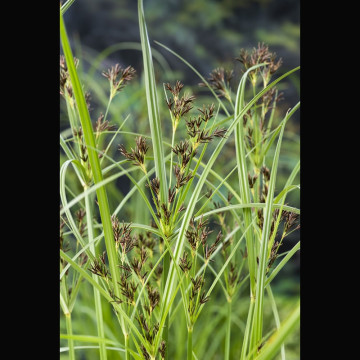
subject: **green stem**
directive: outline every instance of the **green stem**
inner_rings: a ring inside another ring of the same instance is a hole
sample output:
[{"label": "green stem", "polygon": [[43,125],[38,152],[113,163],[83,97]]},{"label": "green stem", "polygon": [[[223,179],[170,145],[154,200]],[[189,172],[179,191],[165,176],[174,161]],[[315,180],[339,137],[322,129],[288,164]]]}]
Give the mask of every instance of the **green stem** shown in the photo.
[{"label": "green stem", "polygon": [[193,328],[188,328],[188,334],[187,351],[187,360],[193,360],[192,349],[192,338]]},{"label": "green stem", "polygon": [[[279,316],[276,305],[276,301],[275,300],[270,286],[269,285],[266,289],[270,300],[273,313],[276,326],[277,330],[281,329],[280,328],[281,324]],[[286,359],[285,352],[285,346],[283,343],[281,346],[281,360],[285,360]]]},{"label": "green stem", "polygon": [[171,188],[172,172],[173,157],[173,153],[172,148],[174,147],[175,135],[176,130],[174,126],[173,129],[172,137],[171,150],[170,164],[169,175],[169,188]]},{"label": "green stem", "polygon": [[227,303],[227,325],[226,329],[225,346],[225,356],[224,360],[229,360],[230,358],[230,345],[231,327],[231,313],[232,303],[232,299],[229,299]]},{"label": "green stem", "polygon": [[109,98],[109,99],[106,110],[103,120],[104,123],[106,121],[110,106],[111,102],[113,98],[111,95],[111,92]]},{"label": "green stem", "polygon": [[[67,333],[71,338],[72,334],[72,328],[71,313],[69,312],[65,314],[66,322]],[[74,343],[73,339],[69,338],[68,340],[69,354],[69,359],[71,360],[75,360],[75,354]]]},{"label": "green stem", "polygon": [[[164,295],[165,287],[165,286],[167,279],[169,270],[170,262],[170,255],[167,251],[164,257],[163,267],[162,280],[162,285],[163,289],[162,290]],[[168,358],[168,336],[169,318],[169,314],[167,314],[163,331],[163,340],[165,341],[166,345],[165,360],[169,359]]]},{"label": "green stem", "polygon": [[[94,294],[95,307],[97,326],[98,334],[99,338],[105,338],[104,326],[103,321],[102,310],[101,297],[99,292],[95,287],[93,288]],[[95,245],[92,239],[94,239],[93,226],[92,217],[93,219],[90,197],[88,194],[85,198],[86,214],[87,219],[88,239],[89,243],[91,243],[90,250],[96,258]],[[106,346],[105,342],[100,342],[99,344],[100,360],[107,360]],[[99,283],[98,275],[92,274],[93,279],[98,283]],[[84,192],[89,188],[84,187]]]},{"label": "green stem", "polygon": [[252,323],[253,313],[255,303],[255,299],[251,298],[250,301],[250,305],[249,307],[247,320],[244,337],[241,353],[240,360],[245,360],[246,358],[247,351],[250,333]]},{"label": "green stem", "polygon": [[125,349],[126,351],[125,360],[130,360],[130,353],[128,349],[129,349],[129,334],[126,334],[124,335],[125,339]]}]

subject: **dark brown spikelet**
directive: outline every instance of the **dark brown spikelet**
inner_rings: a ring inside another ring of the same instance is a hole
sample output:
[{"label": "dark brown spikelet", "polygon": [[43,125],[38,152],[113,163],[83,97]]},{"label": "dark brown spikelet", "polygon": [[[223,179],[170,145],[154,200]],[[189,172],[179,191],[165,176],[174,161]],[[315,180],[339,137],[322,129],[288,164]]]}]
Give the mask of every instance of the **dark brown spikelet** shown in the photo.
[{"label": "dark brown spikelet", "polygon": [[86,211],[84,209],[80,208],[75,214],[76,218],[78,222],[82,222],[86,214]]},{"label": "dark brown spikelet", "polygon": [[285,211],[283,215],[285,219],[284,232],[286,233],[294,227],[297,220],[298,220],[299,216],[299,215],[293,212],[289,212]]},{"label": "dark brown spikelet", "polygon": [[122,144],[118,146],[118,148],[120,152],[127,160],[132,161],[134,165],[139,166],[144,169],[144,165],[145,157],[146,153],[149,148],[146,144],[146,139],[141,136],[140,136],[136,138],[136,145],[135,149],[131,148],[131,152],[128,152]]},{"label": "dark brown spikelet", "polygon": [[266,109],[267,108],[269,111],[272,107],[270,105],[273,101],[278,102],[283,99],[283,92],[277,94],[277,96],[275,96],[277,91],[276,87],[273,87],[262,96],[262,101]]},{"label": "dark brown spikelet", "polygon": [[206,243],[206,241],[207,239],[209,234],[213,232],[212,229],[210,232],[207,227],[205,227],[201,230],[200,237],[200,241],[204,247]]},{"label": "dark brown spikelet", "polygon": [[123,273],[126,278],[129,278],[131,276],[132,270],[130,266],[128,264],[124,263],[125,264],[120,264],[119,267],[124,271]]},{"label": "dark brown spikelet", "polygon": [[118,92],[119,92],[124,88],[126,84],[134,78],[136,72],[134,68],[130,66],[126,67],[125,69],[121,68],[119,64],[116,64],[116,65],[112,67],[107,71],[103,71],[102,74],[105,77],[109,80],[111,86],[112,96],[113,96]]},{"label": "dark brown spikelet", "polygon": [[264,218],[263,215],[263,208],[262,210],[261,208],[257,210],[257,223],[260,229],[263,229]]},{"label": "dark brown spikelet", "polygon": [[105,252],[106,254],[105,250],[102,255],[99,255],[99,260],[95,259],[93,263],[91,265],[89,269],[89,271],[98,276],[106,278],[107,276],[109,279],[109,274],[110,274],[106,267],[105,258]]},{"label": "dark brown spikelet", "polygon": [[146,333],[150,331],[149,327],[143,314],[141,314],[137,317],[137,321],[138,321],[140,326]]},{"label": "dark brown spikelet", "polygon": [[275,261],[278,255],[277,256],[279,246],[281,245],[280,243],[276,241],[272,246],[268,263],[267,270],[267,274],[270,269]]},{"label": "dark brown spikelet", "polygon": [[[69,73],[65,59],[64,55],[60,55],[60,94],[65,97],[66,92],[70,97],[74,98],[73,97],[73,94],[71,82]],[[75,68],[77,68],[80,60],[75,57],[74,58],[74,62]]]},{"label": "dark brown spikelet", "polygon": [[252,81],[256,81],[256,74],[261,73],[265,84],[267,84],[271,77],[279,68],[282,64],[282,59],[276,60],[276,53],[269,52],[269,47],[263,43],[258,43],[257,48],[253,48],[251,55],[246,50],[242,49],[240,52],[240,56],[235,59],[239,61],[243,64],[244,68],[243,72],[255,65],[263,63],[268,64],[263,68],[258,68],[250,72],[250,77]]},{"label": "dark brown spikelet", "polygon": [[156,177],[150,181],[150,184],[146,184],[145,186],[151,189],[156,196],[159,196],[160,190],[160,180]]},{"label": "dark brown spikelet", "polygon": [[110,125],[109,121],[107,120],[104,121],[104,116],[102,113],[98,118],[94,127],[97,134],[96,136],[97,136],[101,135],[99,134],[105,131],[111,131],[116,129],[116,126],[114,125]]},{"label": "dark brown spikelet", "polygon": [[213,140],[214,135],[212,134],[210,134],[210,130],[204,130],[204,129],[199,132],[198,133],[197,131],[198,135],[196,139],[196,142],[201,143],[208,143]]},{"label": "dark brown spikelet", "polygon": [[134,272],[140,277],[141,277],[141,272],[143,265],[141,261],[141,260],[136,257],[134,257],[131,262],[131,266]]},{"label": "dark brown spikelet", "polygon": [[258,177],[258,175],[256,174],[253,176],[250,175],[250,173],[248,173],[248,179],[249,187],[252,188],[253,188],[256,181]]},{"label": "dark brown spikelet", "polygon": [[142,343],[140,347],[145,360],[151,360],[151,358],[144,345]]},{"label": "dark brown spikelet", "polygon": [[228,275],[229,285],[231,287],[235,287],[235,286],[237,283],[238,278],[238,274],[236,270],[235,264],[234,263],[230,263],[230,270]]},{"label": "dark brown spikelet", "polygon": [[88,259],[88,257],[86,253],[82,253],[79,258],[79,264],[80,266],[84,266],[86,263]]},{"label": "dark brown spikelet", "polygon": [[[258,43],[258,47],[256,48],[254,47],[251,54],[249,55],[248,51],[243,49],[240,50],[240,54],[238,58],[235,58],[244,65],[245,70],[249,69],[251,67],[261,63],[268,63],[270,60],[272,55],[269,51],[268,46],[267,46],[263,43]],[[256,71],[260,71],[257,69],[253,70]]]},{"label": "dark brown spikelet", "polygon": [[121,299],[113,293],[114,292],[110,290],[109,292],[111,297],[112,297],[113,300],[109,302],[115,302],[113,303],[119,304],[123,303],[123,300]]},{"label": "dark brown spikelet", "polygon": [[186,139],[185,141],[181,141],[172,148],[172,150],[176,155],[183,156],[187,151],[189,147],[189,143]]},{"label": "dark brown spikelet", "polygon": [[194,278],[191,277],[191,280],[193,288],[194,293],[196,293],[200,290],[204,283],[204,277],[201,275],[198,276]]},{"label": "dark brown spikelet", "polygon": [[[233,70],[228,71],[223,68],[217,68],[213,70],[212,71],[208,79],[209,85],[217,92],[220,97],[225,96],[223,97],[227,96],[227,93],[226,88],[229,84],[229,83],[233,76]],[[206,84],[202,82],[198,85],[203,87],[207,86]]]},{"label": "dark brown spikelet", "polygon": [[200,297],[200,301],[199,302],[200,304],[204,304],[209,301],[210,297],[205,295],[205,291],[203,291]]},{"label": "dark brown spikelet", "polygon": [[219,232],[214,243],[209,247],[208,244],[203,243],[204,251],[205,255],[205,259],[209,261],[213,261],[214,260],[210,259],[211,255],[215,252],[221,240],[222,236],[222,232],[220,230]]},{"label": "dark brown spikelet", "polygon": [[265,197],[268,195],[268,186],[269,185],[265,184],[264,183],[263,190],[262,192]]},{"label": "dark brown spikelet", "polygon": [[209,233],[206,226],[207,224],[207,220],[203,220],[202,216],[201,218],[197,223],[195,226],[195,222],[194,218],[191,218],[190,221],[189,226],[190,224],[190,229],[186,230],[185,236],[187,239],[193,251],[196,251],[200,243],[201,242],[205,243],[207,237],[210,232]]},{"label": "dark brown spikelet", "polygon": [[183,257],[180,257],[180,261],[179,266],[184,273],[187,274],[190,270],[192,266],[191,261],[187,259],[188,255],[188,254],[185,250],[183,253]]},{"label": "dark brown spikelet", "polygon": [[114,237],[116,248],[117,249],[121,246],[122,253],[125,254],[129,253],[136,245],[137,244],[137,240],[136,238],[131,236],[132,229],[130,228],[131,224],[124,224],[124,222],[121,226],[120,223],[118,219],[114,214],[111,218]]},{"label": "dark brown spikelet", "polygon": [[223,129],[219,129],[217,128],[212,134],[212,136],[220,138],[226,138],[226,135],[225,137],[227,130],[222,128]]},{"label": "dark brown spikelet", "polygon": [[162,340],[159,347],[159,352],[162,360],[165,359],[166,351],[166,342],[163,340]]},{"label": "dark brown spikelet", "polygon": [[262,175],[263,173],[264,179],[267,183],[270,179],[270,171],[266,166],[262,166],[261,171]]},{"label": "dark brown spikelet", "polygon": [[77,219],[78,228],[80,235],[83,236],[85,231],[85,227],[86,225],[83,220],[86,214],[85,210],[81,208],[75,213],[76,221]]},{"label": "dark brown spikelet", "polygon": [[179,171],[177,171],[178,167],[176,165],[175,168],[175,176],[177,181],[175,186],[177,190],[178,189],[183,186],[187,184],[193,177],[192,173],[190,170],[187,176]]},{"label": "dark brown spikelet", "polygon": [[178,214],[179,213],[185,210],[187,208],[183,205],[185,204],[181,204],[178,210]]},{"label": "dark brown spikelet", "polygon": [[161,206],[162,211],[160,215],[160,219],[161,218],[164,220],[165,224],[169,224],[171,215],[171,212],[168,208],[166,204],[162,203]]},{"label": "dark brown spikelet", "polygon": [[146,232],[146,234],[144,235],[140,233],[139,236],[137,243],[137,246],[140,250],[143,246],[146,249],[150,250],[152,252],[156,244],[156,242],[154,238],[152,236],[151,232]]},{"label": "dark brown spikelet", "polygon": [[138,285],[134,284],[134,283],[127,280],[128,278],[129,277],[125,274],[121,274],[120,278],[120,282],[118,282],[122,295],[126,298],[128,303],[132,305],[134,304],[135,295]]},{"label": "dark brown spikelet", "polygon": [[169,109],[172,113],[174,117],[177,121],[187,113],[193,108],[192,104],[195,99],[195,97],[191,95],[184,95],[180,98],[180,92],[184,86],[181,82],[177,81],[175,85],[171,86],[169,83],[165,84],[165,88],[170,91],[173,96],[173,98],[166,101]]},{"label": "dark brown spikelet", "polygon": [[202,119],[206,124],[213,116],[214,110],[216,105],[212,104],[206,108],[204,104],[203,107],[204,108],[198,108],[198,109],[202,114],[201,120]]},{"label": "dark brown spikelet", "polygon": [[174,187],[173,189],[169,188],[168,191],[168,201],[170,205],[173,201],[175,197],[176,192],[176,188]]},{"label": "dark brown spikelet", "polygon": [[170,91],[173,95],[174,97],[178,97],[184,85],[179,81],[177,80],[174,86],[173,87],[168,83],[165,84],[166,89]]},{"label": "dark brown spikelet", "polygon": [[147,289],[148,297],[150,304],[150,315],[152,312],[159,303],[160,299],[160,294],[158,290],[153,288],[149,285],[147,285]]}]

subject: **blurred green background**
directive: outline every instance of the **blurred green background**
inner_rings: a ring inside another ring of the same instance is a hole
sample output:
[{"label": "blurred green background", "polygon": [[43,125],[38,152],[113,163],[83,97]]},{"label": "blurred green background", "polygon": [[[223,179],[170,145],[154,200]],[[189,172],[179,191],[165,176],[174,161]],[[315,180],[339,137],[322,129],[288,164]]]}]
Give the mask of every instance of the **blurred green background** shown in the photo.
[{"label": "blurred green background", "polygon": [[[276,75],[280,75],[300,64],[300,0],[294,0],[144,0],[145,16],[151,45],[153,49],[155,72],[158,81],[160,94],[162,83],[180,80],[185,84],[185,91],[193,93],[199,100],[196,104],[215,102],[208,91],[198,86],[200,79],[180,60],[153,42],[155,40],[165,45],[179,54],[198,70],[205,78],[216,66],[235,70],[235,76],[231,85],[234,92],[241,74],[239,62],[235,60],[242,48],[250,50],[262,41],[269,45],[269,49],[283,59],[283,64]],[[136,0],[76,0],[64,17],[75,56],[80,59],[79,69],[85,89],[91,93],[91,117],[93,122],[105,111],[108,99],[108,82],[100,73],[119,62],[122,67],[130,65],[136,69],[137,76],[112,103],[108,117],[111,123],[119,126],[126,119],[125,131],[149,133],[146,102],[142,79],[142,57],[139,48],[140,40]],[[299,294],[300,256],[299,251],[273,281],[273,291],[277,301],[281,319],[288,313]],[[300,156],[300,114],[298,110],[287,125],[280,159],[279,178],[277,186],[280,190]],[[75,333],[96,335],[96,328],[92,288],[85,282],[73,315]],[[277,111],[280,121],[287,110],[296,104],[300,97],[300,72],[296,73],[278,85],[278,89],[284,93],[284,100],[279,102]],[[110,210],[114,210],[128,190],[130,183],[124,176],[107,187],[110,201]],[[226,175],[234,166],[234,141],[230,138],[221,158],[214,166]],[[163,96],[159,96],[164,140],[170,142],[171,126]],[[140,208],[127,207],[120,220],[139,222],[148,216]],[[288,339],[287,360],[299,359],[299,332]],[[115,339],[122,332],[115,320],[107,323],[106,334],[109,339]],[[289,250],[301,237],[297,230],[284,240],[281,252]],[[63,101],[61,101],[60,129],[65,136],[68,132],[68,121]],[[290,206],[300,207],[299,191],[292,191],[286,199]],[[85,350],[77,352],[79,359],[97,359],[97,353]],[[222,359],[211,346],[201,359]],[[248,304],[244,302],[234,311],[243,319],[246,312]],[[115,143],[133,144],[133,137],[123,137]],[[81,191],[80,186],[70,180],[68,185],[76,193]],[[111,307],[104,303],[105,317],[113,317]],[[120,161],[120,153],[116,149],[108,155]],[[194,342],[202,340],[200,330],[194,334]],[[120,359],[116,352],[109,352],[109,359]],[[238,188],[236,174],[228,180]],[[268,306],[267,318],[272,319],[271,310]],[[61,359],[66,360],[68,355],[62,352]],[[135,207],[138,200],[135,196],[132,201]],[[104,145],[112,136],[104,137]],[[236,324],[232,334],[236,338]],[[299,185],[299,175],[294,183]],[[222,311],[215,306],[212,311]],[[239,329],[243,326],[239,320]],[[67,346],[62,340],[61,345]],[[234,349],[234,359],[237,353]]]}]

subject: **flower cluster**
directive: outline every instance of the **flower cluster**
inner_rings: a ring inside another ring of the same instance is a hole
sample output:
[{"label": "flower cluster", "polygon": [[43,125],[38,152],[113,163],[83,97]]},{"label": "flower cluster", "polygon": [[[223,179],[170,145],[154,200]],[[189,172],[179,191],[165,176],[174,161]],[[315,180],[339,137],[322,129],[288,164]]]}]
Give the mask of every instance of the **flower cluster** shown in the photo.
[{"label": "flower cluster", "polygon": [[135,75],[136,71],[133,67],[129,66],[125,68],[126,69],[121,68],[119,64],[116,64],[116,65],[107,70],[102,72],[102,75],[108,79],[110,84],[110,97],[111,99],[125,87],[125,85],[133,79]]}]

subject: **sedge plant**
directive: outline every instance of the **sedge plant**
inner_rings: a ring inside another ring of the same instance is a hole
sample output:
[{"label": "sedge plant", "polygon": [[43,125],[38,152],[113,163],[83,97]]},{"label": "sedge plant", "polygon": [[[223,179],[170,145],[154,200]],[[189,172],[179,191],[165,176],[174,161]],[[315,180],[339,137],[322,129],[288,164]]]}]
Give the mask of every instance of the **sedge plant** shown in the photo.
[{"label": "sedge plant", "polygon": [[[147,31],[142,0],[138,0],[138,14],[143,64],[142,77],[149,133],[136,133],[123,130],[126,120],[118,127],[111,120],[114,98],[119,99],[139,74],[132,66],[121,67],[118,63],[101,73],[108,83],[108,96],[103,112],[93,121],[89,113],[90,101],[78,70],[79,59],[74,58],[63,17],[72,2],[63,6],[60,12],[60,32],[63,54],[60,59],[60,89],[69,123],[68,137],[60,136],[63,160],[60,171],[60,303],[67,330],[60,336],[68,345],[64,348],[70,359],[76,359],[78,350],[85,349],[96,351],[98,359],[193,359],[210,358],[212,351],[217,351],[225,359],[273,359],[279,355],[286,359],[285,341],[298,327],[300,313],[298,303],[288,317],[282,319],[270,284],[301,246],[299,241],[288,253],[278,253],[285,238],[298,228],[300,210],[286,203],[287,193],[300,189],[294,182],[300,170],[300,162],[295,165],[282,190],[277,189],[278,169],[286,124],[299,107],[299,103],[288,110],[279,122],[277,115],[277,105],[282,95],[275,86],[300,68],[293,69],[280,76],[276,76],[281,63],[265,44],[260,44],[249,53],[243,50],[237,59],[242,65],[241,79],[232,90],[231,83],[235,71],[216,67],[207,79],[180,56],[162,44],[158,44],[189,66],[212,97],[212,103],[200,103],[181,81],[156,83],[152,52]],[[82,301],[79,295],[86,284],[92,288],[96,334],[79,334],[74,331],[72,313]],[[130,182],[129,188],[112,210],[108,188],[115,180],[125,178]],[[230,149],[234,160],[231,170],[225,173],[217,166],[226,150]],[[221,309],[204,328],[201,318],[212,312],[211,302]],[[266,323],[266,308],[273,312],[273,328]],[[127,218],[129,213],[133,215],[141,209],[147,213],[145,217]],[[212,333],[213,339],[194,335],[196,331]],[[179,350],[178,338],[185,339],[186,351]],[[119,331],[111,330],[108,321],[117,323]],[[240,304],[244,308],[241,320],[237,311]],[[97,344],[92,346],[75,345],[79,342]],[[112,308],[113,316],[105,315],[108,308]]]}]

